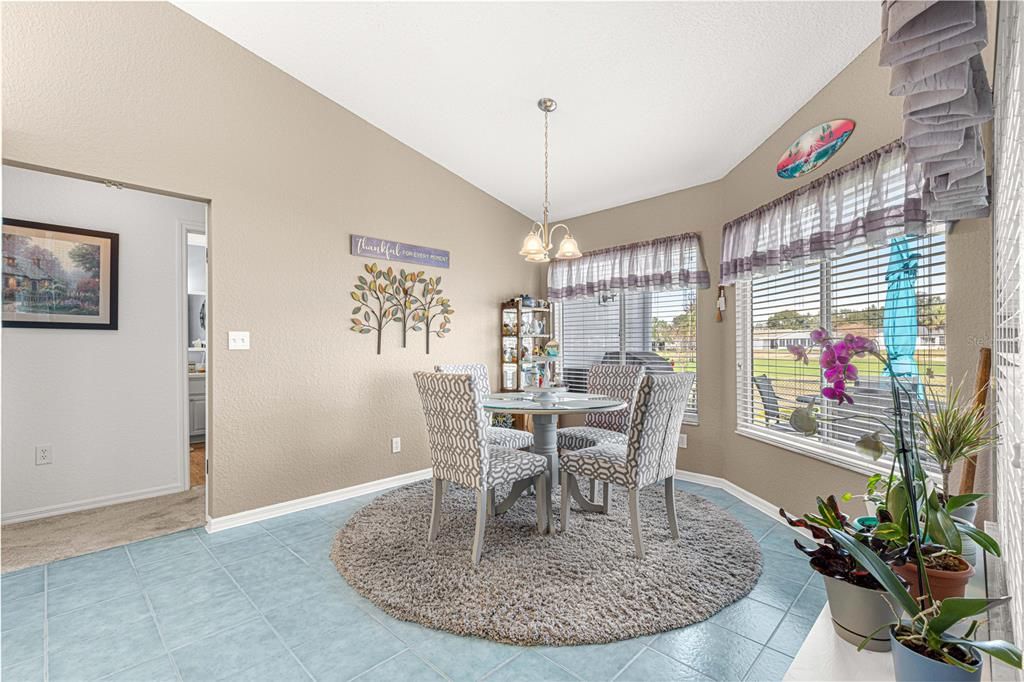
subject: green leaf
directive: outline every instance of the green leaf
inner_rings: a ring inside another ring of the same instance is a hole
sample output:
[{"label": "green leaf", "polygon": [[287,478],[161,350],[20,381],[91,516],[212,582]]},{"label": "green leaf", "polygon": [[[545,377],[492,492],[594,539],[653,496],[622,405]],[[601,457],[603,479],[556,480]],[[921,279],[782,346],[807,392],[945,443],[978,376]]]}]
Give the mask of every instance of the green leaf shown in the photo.
[{"label": "green leaf", "polygon": [[936,490],[932,490],[929,497],[927,509],[929,533],[934,540],[956,554],[960,554],[962,550],[962,539],[950,515],[939,503]]},{"label": "green leaf", "polygon": [[888,522],[878,524],[872,534],[873,536],[886,541],[891,542],[899,546],[905,546],[907,543],[907,535],[904,528],[896,523]]},{"label": "green leaf", "polygon": [[1006,602],[1010,599],[1009,596],[995,599],[950,597],[943,600],[940,606],[939,614],[929,621],[927,627],[930,632],[935,635],[940,635],[960,621],[980,614],[998,605]]},{"label": "green leaf", "polygon": [[971,494],[956,495],[948,498],[945,505],[947,511],[951,512],[955,510],[966,506],[973,502],[975,502],[988,496],[988,493],[975,493]]},{"label": "green leaf", "polygon": [[997,557],[1001,557],[1001,549],[997,541],[967,521],[953,517],[953,522],[961,534],[966,535],[979,545],[984,551]]},{"label": "green leaf", "polygon": [[351,314],[356,315],[359,313],[362,308],[361,306],[357,306],[354,308],[353,309]]},{"label": "green leaf", "polygon": [[1001,661],[1013,667],[1020,669],[1022,668],[1022,653],[1018,648],[1009,642],[1003,640],[975,641],[964,639],[948,637],[944,637],[943,641],[951,643],[959,644],[966,647],[971,647],[984,652]]},{"label": "green leaf", "polygon": [[910,616],[915,617],[920,613],[920,608],[917,602],[909,593],[889,566],[870,549],[843,531],[832,529],[828,530],[835,541],[855,559],[857,563],[872,575]]},{"label": "green leaf", "polygon": [[830,528],[840,529],[842,528],[842,524],[838,516],[832,508],[822,498],[818,497],[816,498],[820,515],[824,522],[824,525]]}]

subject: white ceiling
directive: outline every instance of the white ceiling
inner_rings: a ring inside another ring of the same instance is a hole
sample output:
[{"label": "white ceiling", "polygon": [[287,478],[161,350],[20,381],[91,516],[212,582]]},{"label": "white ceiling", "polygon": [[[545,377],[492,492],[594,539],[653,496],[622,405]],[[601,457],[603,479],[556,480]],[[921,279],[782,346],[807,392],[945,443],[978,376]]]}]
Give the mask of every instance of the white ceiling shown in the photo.
[{"label": "white ceiling", "polygon": [[558,109],[551,117],[551,200],[553,216],[571,217],[719,179],[757,147],[879,35],[878,2],[488,3],[355,3],[179,2],[178,7],[520,212],[536,219],[542,199],[542,115],[534,103],[543,95],[558,100]]}]

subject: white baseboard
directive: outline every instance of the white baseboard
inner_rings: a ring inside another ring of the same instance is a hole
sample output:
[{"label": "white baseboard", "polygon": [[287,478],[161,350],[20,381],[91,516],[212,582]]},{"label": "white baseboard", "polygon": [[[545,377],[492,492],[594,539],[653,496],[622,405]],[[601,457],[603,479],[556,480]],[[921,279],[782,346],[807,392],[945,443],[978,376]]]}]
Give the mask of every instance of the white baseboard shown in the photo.
[{"label": "white baseboard", "polygon": [[48,506],[3,514],[2,521],[4,525],[23,522],[27,521],[125,503],[155,497],[182,492],[181,486],[178,481],[173,484],[79,501]]},{"label": "white baseboard", "polygon": [[780,506],[772,503],[723,478],[708,475],[694,472],[690,472],[676,469],[676,478],[700,484],[722,489],[738,498],[774,519],[777,522],[785,524],[784,520],[779,514]]},{"label": "white baseboard", "polygon": [[428,468],[391,477],[284,502],[216,518],[209,518],[206,527],[207,532],[212,533],[308,509],[413,482],[431,477],[432,470]]}]

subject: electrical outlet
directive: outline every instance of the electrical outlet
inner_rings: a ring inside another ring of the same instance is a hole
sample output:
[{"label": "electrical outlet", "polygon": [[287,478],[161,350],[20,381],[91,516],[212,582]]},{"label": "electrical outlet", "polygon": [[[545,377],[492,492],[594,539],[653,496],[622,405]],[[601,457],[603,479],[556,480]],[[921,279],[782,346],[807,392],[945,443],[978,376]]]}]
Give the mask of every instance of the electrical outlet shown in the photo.
[{"label": "electrical outlet", "polygon": [[51,445],[37,445],[35,448],[35,461],[36,465],[47,465],[52,463],[53,459],[53,451]]},{"label": "electrical outlet", "polygon": [[401,437],[393,437],[391,440],[391,450],[392,454],[400,453],[401,449]]},{"label": "electrical outlet", "polygon": [[248,331],[229,331],[228,346],[228,350],[250,350],[250,336]]},{"label": "electrical outlet", "polygon": [[687,434],[683,433],[679,435],[678,448],[687,448]]}]

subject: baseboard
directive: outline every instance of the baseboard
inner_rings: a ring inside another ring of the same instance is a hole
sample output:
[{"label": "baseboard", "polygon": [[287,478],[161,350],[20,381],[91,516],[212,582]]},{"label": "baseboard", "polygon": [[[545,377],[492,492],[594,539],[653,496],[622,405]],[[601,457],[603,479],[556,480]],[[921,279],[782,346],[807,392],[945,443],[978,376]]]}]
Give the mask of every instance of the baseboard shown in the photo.
[{"label": "baseboard", "polygon": [[87,510],[182,492],[180,481],[173,484],[124,493],[94,498],[86,500],[47,506],[2,515],[2,524],[6,525]]},{"label": "baseboard", "polygon": [[331,491],[303,498],[296,499],[225,516],[207,519],[206,531],[212,533],[300,511],[410,483],[431,477],[432,470],[429,468]]},{"label": "baseboard", "polygon": [[700,484],[722,489],[738,498],[781,523],[786,523],[779,514],[779,505],[771,503],[724,478],[694,472],[690,472],[676,469],[676,478]]}]

